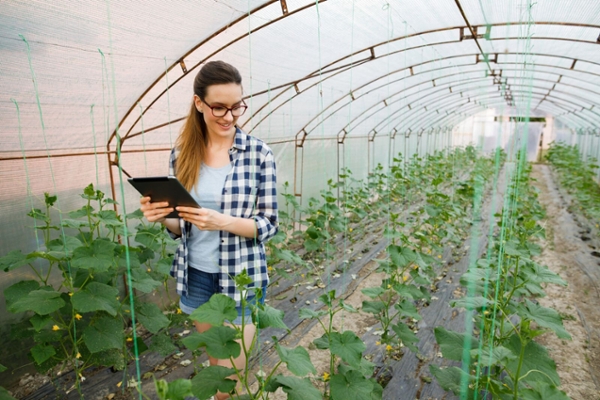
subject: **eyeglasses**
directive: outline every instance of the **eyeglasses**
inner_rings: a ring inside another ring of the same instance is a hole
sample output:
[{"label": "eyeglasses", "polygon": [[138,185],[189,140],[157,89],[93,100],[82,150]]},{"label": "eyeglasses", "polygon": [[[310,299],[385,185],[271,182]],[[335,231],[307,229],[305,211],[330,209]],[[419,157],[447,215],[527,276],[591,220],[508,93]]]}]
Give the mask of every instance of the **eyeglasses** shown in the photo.
[{"label": "eyeglasses", "polygon": [[213,116],[218,118],[223,117],[230,111],[233,117],[238,117],[243,115],[248,107],[246,104],[237,105],[231,108],[219,105],[220,106],[211,106],[205,103],[211,110]]}]

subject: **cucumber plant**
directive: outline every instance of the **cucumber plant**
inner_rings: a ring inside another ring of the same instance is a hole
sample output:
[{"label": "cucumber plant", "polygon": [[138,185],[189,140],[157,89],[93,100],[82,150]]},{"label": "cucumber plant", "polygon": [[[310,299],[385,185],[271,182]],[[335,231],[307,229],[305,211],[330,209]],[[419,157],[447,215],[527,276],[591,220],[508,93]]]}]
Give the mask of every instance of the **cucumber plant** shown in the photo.
[{"label": "cucumber plant", "polygon": [[[36,250],[25,254],[20,250],[14,250],[0,259],[0,268],[7,272],[25,268],[32,279],[21,280],[5,289],[4,294],[9,312],[23,315],[28,323],[21,333],[22,337],[33,341],[30,354],[36,367],[42,372],[74,370],[76,375],[75,385],[78,391],[86,369],[92,366],[106,366],[121,370],[134,357],[135,347],[139,353],[148,347],[140,337],[133,343],[133,331],[138,326],[128,327],[132,320],[129,291],[123,290],[124,276],[130,275],[130,283],[137,292],[150,293],[166,285],[172,251],[174,243],[167,234],[153,226],[141,225],[134,236],[140,246],[126,246],[120,242],[125,222],[115,211],[106,209],[115,202],[89,184],[81,196],[86,203],[80,209],[69,212],[57,224],[52,218],[58,198],[46,193],[44,199],[44,209],[34,209],[27,214],[33,219],[43,244]],[[136,296],[134,312],[137,322],[154,334],[163,333],[172,323],[155,303],[145,302]],[[139,213],[130,214],[130,218],[141,218]],[[162,337],[156,342],[166,347]]]},{"label": "cucumber plant", "polygon": [[494,243],[489,257],[482,258],[463,275],[460,282],[467,290],[468,295],[453,302],[452,306],[467,309],[465,319],[473,318],[475,329],[471,332],[453,332],[441,327],[435,328],[435,336],[444,358],[461,363],[461,367],[451,366],[444,369],[432,364],[429,369],[442,387],[466,399],[482,398],[513,399],[568,398],[558,387],[560,383],[555,364],[543,346],[532,340],[550,329],[560,338],[571,339],[564,327],[561,316],[555,310],[541,306],[535,301],[536,297],[544,295],[543,284],[549,283],[567,285],[558,275],[533,260],[542,251],[535,240],[545,235],[541,222],[545,212],[539,203],[529,175],[530,168],[525,167],[522,174],[516,174],[507,191],[508,200],[498,223],[501,228],[500,239]]}]

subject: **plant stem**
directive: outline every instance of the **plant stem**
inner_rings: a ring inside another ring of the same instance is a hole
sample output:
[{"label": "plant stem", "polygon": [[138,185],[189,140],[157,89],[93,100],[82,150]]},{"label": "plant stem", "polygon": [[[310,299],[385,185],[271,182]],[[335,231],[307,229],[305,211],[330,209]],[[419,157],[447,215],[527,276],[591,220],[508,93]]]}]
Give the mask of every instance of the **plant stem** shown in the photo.
[{"label": "plant stem", "polygon": [[[517,369],[515,376],[514,393],[513,399],[518,400],[519,379],[524,357],[525,347],[525,343],[524,345],[523,340],[520,335],[519,338],[521,343],[521,347],[519,357],[519,361]],[[523,323],[521,323],[521,331],[523,328]]]}]

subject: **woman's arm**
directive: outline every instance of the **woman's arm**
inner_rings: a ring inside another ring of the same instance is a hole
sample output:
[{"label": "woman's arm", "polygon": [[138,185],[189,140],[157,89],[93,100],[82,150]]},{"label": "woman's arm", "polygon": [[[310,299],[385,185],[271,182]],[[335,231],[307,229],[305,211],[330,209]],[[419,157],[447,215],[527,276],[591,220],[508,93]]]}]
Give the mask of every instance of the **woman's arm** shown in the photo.
[{"label": "woman's arm", "polygon": [[229,232],[236,235],[251,238],[257,237],[257,229],[255,220],[227,215],[210,209],[203,208],[199,209],[197,208],[180,206],[176,208],[181,218],[195,225],[198,229],[208,231],[221,230]]}]

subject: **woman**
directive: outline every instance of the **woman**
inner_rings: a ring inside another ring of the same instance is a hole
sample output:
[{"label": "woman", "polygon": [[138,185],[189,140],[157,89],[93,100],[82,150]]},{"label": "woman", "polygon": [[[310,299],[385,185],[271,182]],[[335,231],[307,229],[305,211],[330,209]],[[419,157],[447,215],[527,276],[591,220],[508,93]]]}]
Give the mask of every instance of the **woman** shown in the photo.
[{"label": "woman", "polygon": [[[273,153],[264,142],[245,133],[236,126],[237,119],[245,112],[247,107],[242,98],[241,76],[235,67],[221,61],[204,64],[195,79],[192,107],[170,158],[170,174],[178,178],[202,208],[176,207],[180,215],[178,219],[164,218],[174,209],[164,202],[153,203],[149,197],[141,198],[141,209],[147,221],[163,223],[173,236],[181,239],[174,260],[171,273],[177,280],[177,292],[181,295],[180,308],[188,314],[207,301],[215,293],[223,293],[234,299],[238,308],[238,318],[232,323],[242,325],[241,295],[232,278],[245,269],[254,281],[249,287],[262,289],[262,302],[268,282],[266,257],[263,243],[277,233],[276,171]],[[244,343],[251,343],[256,333],[255,325],[244,326]],[[229,361],[210,358],[210,365],[232,366]],[[234,362],[238,369],[242,369],[246,361],[243,352]],[[205,332],[211,325],[194,322],[198,331]],[[254,292],[250,291],[247,301],[256,301]],[[228,398],[227,394],[217,393],[217,400]],[[246,321],[250,321],[250,309],[245,309]]]}]

